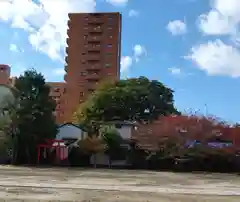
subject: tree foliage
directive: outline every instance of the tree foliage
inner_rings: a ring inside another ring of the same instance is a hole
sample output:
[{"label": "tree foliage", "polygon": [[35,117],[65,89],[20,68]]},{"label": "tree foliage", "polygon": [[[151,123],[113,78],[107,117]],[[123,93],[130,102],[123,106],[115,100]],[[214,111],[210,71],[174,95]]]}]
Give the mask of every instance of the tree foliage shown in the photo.
[{"label": "tree foliage", "polygon": [[106,147],[105,143],[104,142],[100,136],[94,135],[90,135],[92,136],[89,136],[84,139],[82,139],[78,141],[78,145],[82,152],[83,152],[91,156],[93,156],[94,166],[96,169],[96,157],[97,153],[101,153],[105,151]]},{"label": "tree foliage", "polygon": [[18,102],[16,106],[15,112],[12,117],[12,127],[14,135],[13,136],[15,140],[14,157],[16,163],[36,163],[36,153],[38,143],[43,143],[46,138],[55,138],[57,131],[57,126],[54,119],[53,112],[55,109],[55,103],[53,99],[49,96],[50,88],[45,82],[45,78],[34,70],[28,70],[16,80],[15,87],[18,92],[17,100]]},{"label": "tree foliage", "polygon": [[80,123],[87,123],[91,121],[104,121],[104,122],[116,120],[126,121],[137,121],[141,122],[146,121],[151,121],[156,119],[162,115],[167,115],[177,113],[176,109],[174,108],[173,91],[162,83],[158,81],[154,80],[151,81],[144,77],[140,77],[131,79],[116,81],[106,84],[97,89],[93,95],[82,104],[74,115],[74,121]]},{"label": "tree foliage", "polygon": [[[227,137],[224,132],[229,126],[224,123],[219,121],[213,117],[195,116],[194,115],[188,116],[183,115],[181,116],[176,116],[162,117],[160,120],[159,134],[157,134],[153,137],[159,145],[160,150],[162,151],[161,155],[166,155],[170,154],[173,156],[180,157],[197,155],[200,156],[205,156],[219,153],[224,154],[224,149],[213,148],[208,145],[209,142],[214,142],[227,140],[228,138],[231,140],[230,136]],[[195,144],[194,142],[199,142],[199,144]]]},{"label": "tree foliage", "polygon": [[183,115],[179,116],[173,116],[163,117],[160,119],[160,123],[161,127],[160,132],[161,134],[165,134],[168,136],[176,136],[176,134],[179,134],[179,136],[189,140],[198,140],[202,142],[208,141],[210,139],[221,133],[222,129],[226,126],[225,125],[217,120],[211,117],[199,116],[192,115],[190,116],[186,115]]},{"label": "tree foliage", "polygon": [[17,91],[13,88],[5,86],[3,87],[7,88],[7,91],[5,91],[5,95],[0,99],[1,100],[0,103],[0,155],[7,157],[7,152],[12,149],[13,144],[12,137],[12,132],[11,127],[13,123],[12,120],[13,115],[14,115],[17,103],[16,97],[17,93]]},{"label": "tree foliage", "polygon": [[82,151],[83,151],[89,154],[94,154],[105,151],[106,146],[105,145],[102,139],[100,139],[102,138],[95,135],[92,136],[89,136],[84,139],[78,141],[78,145]]},{"label": "tree foliage", "polygon": [[115,127],[111,126],[103,126],[100,130],[100,134],[102,138],[106,145],[106,149],[105,152],[109,157],[110,161],[115,158],[122,155],[118,155],[124,153],[124,149],[122,146],[123,141],[124,141],[120,134]]}]

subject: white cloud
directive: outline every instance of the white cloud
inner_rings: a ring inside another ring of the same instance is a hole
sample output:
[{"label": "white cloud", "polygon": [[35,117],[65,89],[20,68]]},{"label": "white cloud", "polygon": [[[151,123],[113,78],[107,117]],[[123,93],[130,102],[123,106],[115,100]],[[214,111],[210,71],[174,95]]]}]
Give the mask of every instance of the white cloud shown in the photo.
[{"label": "white cloud", "polygon": [[134,58],[137,63],[141,57],[145,55],[146,55],[147,52],[146,51],[145,47],[141,45],[137,44],[138,45],[135,45],[133,49],[134,53]]},{"label": "white cloud", "polygon": [[233,77],[240,77],[240,52],[238,49],[226,44],[220,40],[217,40],[213,42],[211,41],[205,44],[202,44],[198,46],[193,47],[190,54],[186,58],[191,60],[195,62],[198,66],[198,67],[206,72],[210,75],[225,75]]},{"label": "white cloud", "polygon": [[168,27],[166,27],[168,31],[172,33],[172,35],[182,35],[186,33],[187,31],[187,24],[186,26],[185,22],[178,20],[174,20],[176,21],[170,21],[167,26]]},{"label": "white cloud", "polygon": [[240,34],[239,30],[240,20],[240,0],[212,0],[211,3],[211,7],[210,11],[206,13],[199,16],[198,23],[199,28],[202,33],[206,35],[218,36],[223,35],[228,36],[232,43],[228,44],[223,41],[219,39],[202,44],[193,47],[190,54],[186,58],[191,60],[195,62],[201,70],[205,71],[210,75],[224,75],[232,77],[240,77],[240,52],[239,47],[240,43]]},{"label": "white cloud", "polygon": [[202,14],[199,18],[198,23],[199,21],[199,28],[204,34],[213,35],[218,35],[235,34],[239,31],[238,28],[240,21],[240,1],[238,0],[213,0],[211,5],[211,9],[208,13]]},{"label": "white cloud", "polygon": [[132,57],[128,56],[122,56],[121,61],[121,72],[123,73],[127,73],[129,69],[132,65],[133,62]]},{"label": "white cloud", "polygon": [[115,6],[125,6],[128,2],[128,0],[107,0],[105,1]]},{"label": "white cloud", "polygon": [[168,68],[168,71],[170,71],[170,73],[174,75],[178,75],[181,74],[181,69],[176,67],[171,67],[173,68]]},{"label": "white cloud", "polygon": [[131,56],[122,56],[121,61],[121,72],[125,74],[127,74],[129,70],[133,64],[135,62],[139,62],[139,60],[140,60],[142,56],[146,55],[146,49],[141,45],[135,45],[133,48],[133,55]]},{"label": "white cloud", "polygon": [[130,10],[128,15],[130,16],[128,17],[137,17],[139,14],[139,12],[133,9],[131,10]]},{"label": "white cloud", "polygon": [[36,3],[30,0],[6,0],[4,1],[0,1],[0,21],[4,21],[10,23],[11,27],[24,29],[25,31],[29,33],[29,41],[34,48],[38,51],[42,52],[46,54],[53,59],[61,59],[61,52],[65,47],[65,43],[67,35],[66,31],[67,29],[68,13],[83,12],[94,12],[96,5],[96,0],[64,0],[58,1],[56,10],[56,2],[47,0],[40,0]]},{"label": "white cloud", "polygon": [[62,68],[57,68],[53,70],[53,74],[55,75],[62,76],[66,73],[64,69]]},{"label": "white cloud", "polygon": [[10,44],[9,49],[10,51],[15,52],[19,52],[19,50],[16,44]]},{"label": "white cloud", "polygon": [[235,32],[235,28],[234,24],[230,23],[228,19],[229,18],[226,18],[220,13],[216,11],[211,11],[207,14],[202,14],[199,18],[199,28],[204,34],[211,35],[218,35],[227,34]]}]

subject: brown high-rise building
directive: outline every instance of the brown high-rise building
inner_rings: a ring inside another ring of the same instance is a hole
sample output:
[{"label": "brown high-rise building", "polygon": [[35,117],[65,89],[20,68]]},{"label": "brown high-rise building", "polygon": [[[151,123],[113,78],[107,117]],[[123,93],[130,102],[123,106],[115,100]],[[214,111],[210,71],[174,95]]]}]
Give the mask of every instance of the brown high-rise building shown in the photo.
[{"label": "brown high-rise building", "polygon": [[67,33],[68,35],[66,53],[66,64],[65,68],[66,74],[64,78],[66,82],[66,92],[63,97],[64,103],[62,118],[58,117],[65,122],[71,121],[72,116],[78,105],[86,99],[88,95],[94,91],[101,80],[114,79],[119,79],[120,75],[120,65],[121,43],[121,13],[90,13],[82,14],[69,14],[68,30]]},{"label": "brown high-rise building", "polygon": [[9,81],[10,75],[10,68],[9,66],[4,64],[0,64],[0,85],[9,85],[10,83],[10,79]]},{"label": "brown high-rise building", "polygon": [[[67,46],[66,51],[66,62],[65,69],[66,73],[64,77],[65,82],[48,82],[51,88],[50,94],[56,102],[56,108],[55,112],[56,118],[56,122],[60,124],[62,123],[71,122],[73,114],[81,102],[85,101],[88,95],[93,92],[101,81],[111,79],[120,79],[121,36],[121,13],[82,13],[80,14],[69,14]],[[10,67],[7,65],[0,65],[0,84],[14,86],[15,78],[10,78]]]}]

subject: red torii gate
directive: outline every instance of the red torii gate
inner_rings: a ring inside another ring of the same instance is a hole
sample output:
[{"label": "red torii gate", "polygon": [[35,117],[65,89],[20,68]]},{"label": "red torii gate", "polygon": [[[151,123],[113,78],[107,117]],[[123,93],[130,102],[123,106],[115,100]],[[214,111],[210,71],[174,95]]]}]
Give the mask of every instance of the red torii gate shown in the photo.
[{"label": "red torii gate", "polygon": [[[37,155],[37,164],[39,164],[41,151],[41,148],[47,149],[51,148],[55,148],[56,150],[56,157],[59,157],[59,153],[61,157],[61,155],[64,148],[65,150],[66,146],[65,145],[61,145],[61,143],[64,143],[64,140],[48,139],[45,140],[46,144],[39,144],[37,150],[38,148]],[[55,144],[57,145],[54,145]]]}]

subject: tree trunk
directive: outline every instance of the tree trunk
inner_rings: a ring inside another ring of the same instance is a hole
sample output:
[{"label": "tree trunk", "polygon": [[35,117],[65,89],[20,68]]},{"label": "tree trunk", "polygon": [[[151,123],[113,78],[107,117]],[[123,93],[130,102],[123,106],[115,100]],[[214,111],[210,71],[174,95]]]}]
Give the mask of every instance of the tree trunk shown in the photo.
[{"label": "tree trunk", "polygon": [[112,160],[110,155],[108,156],[108,160],[109,168],[113,167],[112,166]]},{"label": "tree trunk", "polygon": [[27,160],[27,164],[31,164],[30,154],[29,150],[30,149],[26,147],[26,152]]},{"label": "tree trunk", "polygon": [[96,168],[97,167],[96,162],[96,154],[94,152],[93,156],[94,168]]},{"label": "tree trunk", "polygon": [[18,149],[18,147],[17,138],[16,140],[14,136],[13,140],[12,151],[12,155],[11,164],[14,164],[12,165],[17,164]]}]

